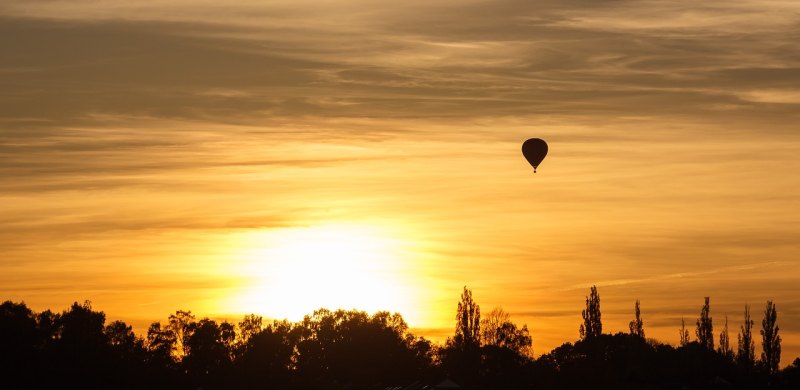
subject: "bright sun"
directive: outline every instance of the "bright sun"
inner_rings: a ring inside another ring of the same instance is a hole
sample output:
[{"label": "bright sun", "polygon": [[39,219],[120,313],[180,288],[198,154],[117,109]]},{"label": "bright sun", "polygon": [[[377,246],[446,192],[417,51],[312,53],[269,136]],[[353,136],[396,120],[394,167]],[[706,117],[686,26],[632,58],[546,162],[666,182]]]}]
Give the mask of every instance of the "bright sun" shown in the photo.
[{"label": "bright sun", "polygon": [[414,316],[414,290],[406,277],[403,243],[386,235],[377,228],[364,226],[338,224],[303,228],[284,229],[252,237],[246,251],[244,272],[256,281],[251,288],[235,300],[234,305],[240,312],[262,313],[269,317],[284,318],[295,321],[321,307],[332,309],[343,308],[370,311],[385,310],[401,312],[407,319]]}]

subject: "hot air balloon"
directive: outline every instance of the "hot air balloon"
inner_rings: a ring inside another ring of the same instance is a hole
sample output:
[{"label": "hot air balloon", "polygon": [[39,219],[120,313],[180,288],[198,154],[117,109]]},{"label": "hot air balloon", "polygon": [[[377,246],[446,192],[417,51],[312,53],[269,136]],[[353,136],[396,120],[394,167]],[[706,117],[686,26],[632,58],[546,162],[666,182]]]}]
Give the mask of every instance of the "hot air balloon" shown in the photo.
[{"label": "hot air balloon", "polygon": [[527,161],[533,166],[535,173],[537,168],[547,154],[548,150],[548,145],[544,140],[537,138],[532,138],[525,141],[522,145],[522,152]]}]

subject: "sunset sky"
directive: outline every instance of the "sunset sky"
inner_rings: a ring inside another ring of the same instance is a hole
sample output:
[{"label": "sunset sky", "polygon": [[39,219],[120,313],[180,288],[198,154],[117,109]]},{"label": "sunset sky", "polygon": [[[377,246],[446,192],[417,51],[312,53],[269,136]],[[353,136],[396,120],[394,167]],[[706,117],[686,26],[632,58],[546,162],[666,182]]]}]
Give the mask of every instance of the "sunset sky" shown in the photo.
[{"label": "sunset sky", "polygon": [[[693,330],[705,296],[710,296],[716,341],[727,314],[734,341],[748,303],[759,331],[766,299],[776,301],[785,366],[800,352],[800,1],[748,1],[436,0],[392,2],[374,0],[168,1],[0,1],[0,298],[26,302],[35,310],[63,310],[74,301],[90,300],[111,319],[124,319],[140,331],[180,308],[220,319],[238,320],[246,313],[297,320],[319,306],[400,311],[417,333],[440,340],[453,332],[456,303],[465,284],[486,313],[498,305],[531,328],[536,356],[577,338],[585,294],[598,285],[605,332],[627,331],[635,300],[640,298],[646,335],[677,345],[681,316]],[[551,151],[535,175],[519,151],[522,141],[533,136],[547,140]]]}]

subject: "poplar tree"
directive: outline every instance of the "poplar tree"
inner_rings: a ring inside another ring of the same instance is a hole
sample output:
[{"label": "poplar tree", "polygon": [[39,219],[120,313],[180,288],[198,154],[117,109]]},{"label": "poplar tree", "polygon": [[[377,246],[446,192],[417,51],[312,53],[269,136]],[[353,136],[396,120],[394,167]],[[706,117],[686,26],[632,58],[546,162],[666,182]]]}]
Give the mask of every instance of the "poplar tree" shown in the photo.
[{"label": "poplar tree", "polygon": [[701,310],[700,318],[697,321],[696,335],[699,343],[707,349],[714,351],[714,341],[712,319],[710,316],[710,297],[705,297],[705,302]]},{"label": "poplar tree", "polygon": [[580,334],[582,340],[590,339],[598,337],[602,334],[602,327],[600,307],[600,298],[596,286],[592,286],[590,290],[590,296],[586,297],[586,307],[582,312],[583,323],[580,328]]},{"label": "poplar tree", "polygon": [[462,349],[475,348],[480,346],[480,307],[474,301],[472,297],[472,293],[465,285],[458,305],[456,318],[457,322],[454,340],[455,345]]},{"label": "poplar tree", "polygon": [[683,317],[682,316],[681,323],[681,327],[679,330],[680,342],[680,346],[686,346],[689,342],[689,332],[685,327],[685,321]]},{"label": "poplar tree", "polygon": [[642,338],[645,338],[645,334],[643,328],[643,322],[641,318],[640,311],[640,301],[637,299],[635,303],[635,319],[629,323],[629,327],[631,335],[636,335]]},{"label": "poplar tree", "polygon": [[781,337],[778,335],[779,329],[776,322],[777,318],[777,312],[776,307],[772,301],[768,299],[766,306],[762,323],[762,329],[760,332],[762,336],[762,347],[761,362],[771,374],[777,373],[779,366],[781,351]]},{"label": "poplar tree", "polygon": [[733,353],[730,346],[730,339],[728,327],[728,317],[726,313],[725,318],[725,323],[723,331],[720,333],[719,344],[718,352],[722,355],[728,357],[729,359],[733,357]]},{"label": "poplar tree", "polygon": [[749,366],[753,364],[754,360],[754,342],[752,338],[752,328],[754,323],[750,317],[750,310],[749,305],[745,305],[744,318],[744,322],[741,328],[740,334],[738,336],[737,359],[742,365]]}]

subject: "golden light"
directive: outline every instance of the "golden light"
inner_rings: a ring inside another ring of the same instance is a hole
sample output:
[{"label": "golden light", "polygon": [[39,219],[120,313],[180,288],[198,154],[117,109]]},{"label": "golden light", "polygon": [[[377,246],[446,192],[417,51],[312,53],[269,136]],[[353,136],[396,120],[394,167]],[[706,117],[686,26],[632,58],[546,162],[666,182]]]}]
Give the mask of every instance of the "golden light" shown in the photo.
[{"label": "golden light", "polygon": [[283,229],[259,234],[249,237],[249,247],[243,254],[243,273],[254,281],[253,285],[235,299],[232,305],[238,312],[259,313],[272,318],[285,318],[295,321],[321,307],[332,309],[357,309],[370,312],[385,310],[400,312],[408,320],[416,316],[416,293],[407,276],[408,260],[403,241],[392,237],[377,227],[343,224],[332,224],[312,227]]}]

